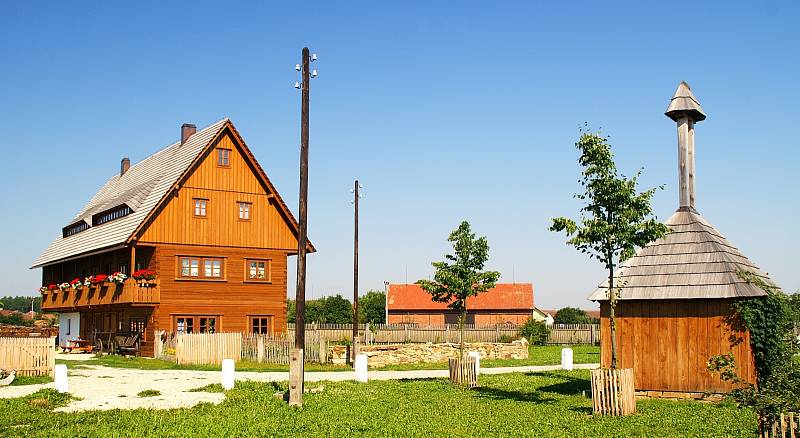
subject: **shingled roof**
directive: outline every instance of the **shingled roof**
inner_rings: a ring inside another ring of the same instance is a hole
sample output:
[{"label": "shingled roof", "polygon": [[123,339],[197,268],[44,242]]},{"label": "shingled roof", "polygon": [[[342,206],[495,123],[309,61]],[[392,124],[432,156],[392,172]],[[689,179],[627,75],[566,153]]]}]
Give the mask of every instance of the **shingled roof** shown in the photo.
[{"label": "shingled roof", "polygon": [[[681,169],[679,173],[679,187],[687,190],[690,196],[681,196],[681,206],[666,223],[672,232],[639,250],[635,256],[624,262],[615,274],[614,287],[619,288],[619,300],[730,298],[766,296],[765,291],[739,277],[739,271],[748,271],[762,279],[766,284],[774,286],[772,281],[694,209],[694,178],[691,173],[694,169],[694,124],[685,121],[699,122],[706,118],[705,113],[686,82],[681,82],[671,100],[665,115],[678,123],[679,154],[688,153],[684,158],[688,174]],[[589,296],[589,300],[602,301],[609,299],[608,283],[607,279]]]},{"label": "shingled roof", "polygon": [[[122,175],[114,174],[67,226],[82,222],[92,226],[92,216],[118,206],[125,205],[131,209],[132,213],[104,224],[90,227],[83,231],[67,237],[60,233],[43,253],[33,263],[32,269],[77,256],[123,247],[165,197],[187,173],[204,150],[209,147],[226,127],[241,140],[237,132],[228,118],[224,118],[191,135],[183,144],[179,141],[168,146],[132,166]],[[277,193],[272,187],[263,170],[253,158],[257,172],[275,195],[275,199],[293,227],[297,230],[297,222]],[[247,155],[252,156],[243,141],[240,141]],[[314,247],[309,244],[311,252]]]},{"label": "shingled roof", "polygon": [[[718,231],[699,214],[689,211],[676,211],[665,224],[672,230],[666,236],[639,250],[637,254],[623,264],[615,277],[615,288],[622,285],[619,300],[727,298],[765,296],[766,292],[752,284],[748,283],[737,275],[738,270],[750,271],[772,286],[771,280],[754,264],[743,255]],[[608,300],[608,280],[605,280],[588,298],[597,301]]]}]

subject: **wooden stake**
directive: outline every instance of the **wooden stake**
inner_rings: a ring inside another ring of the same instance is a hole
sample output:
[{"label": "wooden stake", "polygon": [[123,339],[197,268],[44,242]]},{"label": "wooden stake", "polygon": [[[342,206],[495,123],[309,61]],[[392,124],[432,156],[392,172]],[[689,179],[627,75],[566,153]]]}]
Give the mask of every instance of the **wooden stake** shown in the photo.
[{"label": "wooden stake", "polygon": [[289,387],[289,406],[302,406],[303,402],[304,382],[304,358],[303,349],[295,349],[291,351],[290,362]]}]

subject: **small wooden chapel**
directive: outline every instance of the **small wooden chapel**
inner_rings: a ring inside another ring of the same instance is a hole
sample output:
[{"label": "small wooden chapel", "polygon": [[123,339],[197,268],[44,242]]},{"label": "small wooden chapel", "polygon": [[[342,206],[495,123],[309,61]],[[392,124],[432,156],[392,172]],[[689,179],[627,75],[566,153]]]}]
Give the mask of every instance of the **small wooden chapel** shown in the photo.
[{"label": "small wooden chapel", "polygon": [[[700,397],[704,393],[723,393],[733,388],[707,370],[706,363],[711,356],[733,352],[740,377],[750,382],[756,382],[756,374],[748,331],[743,326],[731,307],[734,300],[767,295],[764,291],[739,277],[738,270],[749,271],[760,277],[768,284],[773,284],[764,272],[749,260],[697,211],[695,204],[695,124],[706,119],[706,114],[686,82],[681,82],[671,100],[665,115],[677,123],[678,136],[679,207],[666,223],[671,230],[666,236],[640,249],[636,255],[623,263],[615,280],[615,286],[621,285],[616,311],[618,350],[618,368],[633,368],[635,389],[638,393],[658,397]],[[609,319],[608,285],[607,280],[588,297],[601,305],[601,365],[609,368],[611,360],[611,337]]]}]

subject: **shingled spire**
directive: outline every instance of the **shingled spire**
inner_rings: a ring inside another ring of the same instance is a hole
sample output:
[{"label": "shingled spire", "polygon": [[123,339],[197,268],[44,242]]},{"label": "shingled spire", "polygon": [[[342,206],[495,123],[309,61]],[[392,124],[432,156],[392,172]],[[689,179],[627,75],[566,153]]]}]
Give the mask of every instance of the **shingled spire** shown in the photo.
[{"label": "shingled spire", "polygon": [[693,94],[690,87],[686,82],[682,81],[679,85],[671,100],[665,115],[677,122],[678,135],[679,196],[680,203],[678,211],[695,211],[695,157],[694,124],[705,119],[706,115],[701,106]]},{"label": "shingled spire", "polygon": [[[640,249],[635,256],[625,261],[615,274],[615,284],[621,285],[619,300],[682,299],[712,299],[764,296],[766,292],[741,278],[737,272],[742,270],[751,272],[770,285],[774,285],[767,275],[748,259],[712,225],[694,209],[694,123],[706,119],[704,111],[686,83],[681,81],[665,114],[678,124],[680,188],[680,208],[665,222],[672,232]],[[590,296],[589,300],[608,301],[608,283],[606,279]]]}]

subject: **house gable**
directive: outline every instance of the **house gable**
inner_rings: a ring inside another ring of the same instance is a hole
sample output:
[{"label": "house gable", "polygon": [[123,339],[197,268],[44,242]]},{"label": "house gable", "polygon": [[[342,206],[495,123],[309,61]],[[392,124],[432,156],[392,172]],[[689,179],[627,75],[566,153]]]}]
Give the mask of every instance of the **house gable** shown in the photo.
[{"label": "house gable", "polygon": [[[296,225],[274,189],[234,128],[230,123],[202,153],[164,200],[162,206],[154,211],[154,215],[138,234],[138,242],[142,244],[154,243],[263,248],[276,249],[295,252],[297,248],[295,233]],[[207,203],[206,217],[195,217],[194,212],[194,199],[204,199]],[[238,207],[241,202],[250,204],[249,220],[240,220]],[[226,167],[218,164],[220,150],[228,151]]]}]

